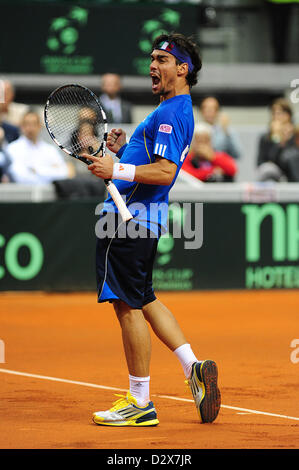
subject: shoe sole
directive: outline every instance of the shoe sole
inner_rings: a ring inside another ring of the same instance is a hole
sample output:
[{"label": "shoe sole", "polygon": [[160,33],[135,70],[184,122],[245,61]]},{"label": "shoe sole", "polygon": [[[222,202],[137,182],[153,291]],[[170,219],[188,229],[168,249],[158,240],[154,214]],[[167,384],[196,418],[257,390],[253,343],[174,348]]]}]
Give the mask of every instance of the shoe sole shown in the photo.
[{"label": "shoe sole", "polygon": [[[209,423],[213,422],[216,418],[219,412],[221,404],[221,396],[220,391],[217,385],[218,373],[217,366],[215,362],[210,360],[205,360],[201,365],[200,371],[201,373],[202,383],[197,376],[197,379],[201,382],[203,386],[203,396],[198,409],[198,413],[202,423]],[[194,371],[196,374],[196,367]]]},{"label": "shoe sole", "polygon": [[115,423],[111,422],[107,422],[101,421],[97,422],[94,417],[93,420],[93,422],[98,425],[109,426],[119,427],[130,426],[135,426],[133,427],[142,426],[148,426],[146,427],[153,426],[157,426],[159,423],[158,419],[146,421],[139,423],[137,423],[133,421],[126,421]]}]

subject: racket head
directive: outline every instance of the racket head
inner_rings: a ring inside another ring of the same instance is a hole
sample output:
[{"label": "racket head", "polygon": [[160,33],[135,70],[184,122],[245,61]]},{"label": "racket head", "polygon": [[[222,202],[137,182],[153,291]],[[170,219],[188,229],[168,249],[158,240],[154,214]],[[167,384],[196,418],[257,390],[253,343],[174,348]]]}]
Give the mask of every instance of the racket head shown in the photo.
[{"label": "racket head", "polygon": [[94,156],[100,152],[105,155],[107,136],[107,121],[105,113],[101,106],[98,97],[88,88],[78,84],[70,84],[56,88],[49,96],[46,103],[44,111],[44,118],[46,127],[53,141],[66,153],[87,163],[91,163],[81,156],[84,152]]}]

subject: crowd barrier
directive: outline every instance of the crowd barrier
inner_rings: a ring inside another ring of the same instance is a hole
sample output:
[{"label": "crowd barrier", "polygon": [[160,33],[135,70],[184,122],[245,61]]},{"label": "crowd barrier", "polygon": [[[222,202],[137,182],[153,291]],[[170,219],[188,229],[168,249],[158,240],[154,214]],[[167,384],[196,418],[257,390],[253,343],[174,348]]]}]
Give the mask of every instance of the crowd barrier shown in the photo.
[{"label": "crowd barrier", "polygon": [[[246,289],[295,289],[299,287],[299,184],[201,184],[189,179],[188,190],[181,180],[170,193],[169,232],[160,239],[154,270],[154,285],[157,290]],[[53,291],[96,291],[94,258],[96,237],[95,232],[100,201],[94,199],[76,200],[58,200],[51,186],[26,188],[15,185],[0,185],[0,291],[36,290]],[[6,191],[10,191],[10,201]]]}]

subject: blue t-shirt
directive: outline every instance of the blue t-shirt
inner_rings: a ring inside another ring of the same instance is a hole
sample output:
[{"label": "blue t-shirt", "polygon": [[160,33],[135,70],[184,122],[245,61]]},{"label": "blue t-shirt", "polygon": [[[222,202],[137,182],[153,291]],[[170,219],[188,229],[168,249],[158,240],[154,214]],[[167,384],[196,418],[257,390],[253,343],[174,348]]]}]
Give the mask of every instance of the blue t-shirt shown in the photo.
[{"label": "blue t-shirt", "polygon": [[[167,231],[168,200],[169,192],[175,182],[184,160],[188,152],[193,135],[194,127],[194,121],[191,97],[187,94],[173,97],[162,102],[135,130],[128,144],[124,145],[117,154],[120,158],[120,163],[138,165],[144,165],[154,163],[156,155],[174,162],[177,166],[176,174],[171,184],[167,186],[146,184],[121,180],[112,180],[120,193],[125,199],[127,206],[132,214],[135,221],[148,228],[157,235]],[[104,204],[104,211],[118,211],[109,195]]]}]

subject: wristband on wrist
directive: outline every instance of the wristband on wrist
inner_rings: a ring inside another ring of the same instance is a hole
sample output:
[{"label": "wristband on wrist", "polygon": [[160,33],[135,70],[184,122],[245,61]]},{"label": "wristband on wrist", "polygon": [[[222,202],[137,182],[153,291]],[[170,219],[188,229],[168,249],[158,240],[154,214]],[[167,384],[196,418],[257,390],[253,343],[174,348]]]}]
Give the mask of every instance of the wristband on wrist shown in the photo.
[{"label": "wristband on wrist", "polygon": [[136,166],[131,164],[114,163],[113,168],[113,174],[112,179],[118,179],[132,182],[133,181],[134,181]]}]

